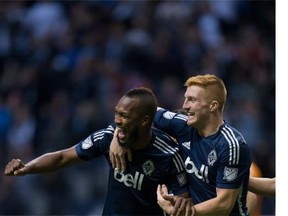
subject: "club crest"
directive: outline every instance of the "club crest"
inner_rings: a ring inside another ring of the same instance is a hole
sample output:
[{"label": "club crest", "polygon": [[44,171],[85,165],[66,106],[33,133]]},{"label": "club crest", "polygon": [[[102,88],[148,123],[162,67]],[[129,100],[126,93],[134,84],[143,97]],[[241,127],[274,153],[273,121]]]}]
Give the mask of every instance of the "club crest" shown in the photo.
[{"label": "club crest", "polygon": [[208,164],[209,166],[213,166],[213,165],[217,160],[217,155],[215,150],[212,150],[208,155]]},{"label": "club crest", "polygon": [[145,174],[147,175],[151,175],[151,174],[155,169],[155,167],[152,161],[151,160],[147,160],[142,166],[142,168]]},{"label": "club crest", "polygon": [[177,174],[177,178],[178,182],[181,186],[186,184],[187,183],[187,179],[185,173],[183,173],[178,175]]}]

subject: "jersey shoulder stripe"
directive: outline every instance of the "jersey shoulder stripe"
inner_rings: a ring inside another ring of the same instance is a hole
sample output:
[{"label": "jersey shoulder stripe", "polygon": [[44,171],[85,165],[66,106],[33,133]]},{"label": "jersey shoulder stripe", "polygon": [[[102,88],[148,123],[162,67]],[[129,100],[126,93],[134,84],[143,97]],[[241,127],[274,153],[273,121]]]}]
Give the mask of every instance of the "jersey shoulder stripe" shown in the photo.
[{"label": "jersey shoulder stripe", "polygon": [[240,147],[239,142],[235,135],[235,134],[231,128],[229,126],[225,125],[221,130],[221,132],[225,138],[229,145],[229,165],[232,165],[239,164],[240,151]]},{"label": "jersey shoulder stripe", "polygon": [[159,145],[157,146],[162,147],[162,150],[163,152],[172,154],[177,151],[178,151],[178,147],[174,148],[167,143],[167,142],[160,138],[161,137],[156,136],[155,139],[155,143],[154,141],[153,145]]},{"label": "jersey shoulder stripe", "polygon": [[112,134],[113,136],[114,132],[114,129],[111,125],[109,126],[105,129],[98,131],[93,134],[93,140],[95,143],[98,139],[99,140],[103,139],[105,133],[106,134]]},{"label": "jersey shoulder stripe", "polygon": [[154,140],[153,146],[160,150],[162,152],[166,154],[170,154],[173,155],[173,160],[174,164],[177,169],[178,172],[180,172],[184,170],[184,164],[182,159],[178,151],[179,151],[178,147],[173,148],[173,147],[168,144],[168,143],[156,136],[155,141]]},{"label": "jersey shoulder stripe", "polygon": [[177,114],[175,117],[175,119],[178,119],[186,122],[188,120],[188,116],[181,114]]}]

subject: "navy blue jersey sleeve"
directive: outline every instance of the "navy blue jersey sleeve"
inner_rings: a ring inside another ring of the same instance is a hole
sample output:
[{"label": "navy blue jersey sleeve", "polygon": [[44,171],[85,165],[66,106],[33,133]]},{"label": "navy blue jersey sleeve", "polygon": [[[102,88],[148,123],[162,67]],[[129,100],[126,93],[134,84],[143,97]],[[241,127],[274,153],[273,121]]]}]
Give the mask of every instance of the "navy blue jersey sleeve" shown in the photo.
[{"label": "navy blue jersey sleeve", "polygon": [[[184,163],[179,151],[179,145],[169,136],[161,131],[157,129],[153,128],[153,135],[157,134],[154,141],[153,146],[161,152],[161,154],[157,153],[156,155],[157,160],[163,165],[158,164],[159,167],[163,167],[161,168],[163,175],[163,179],[162,183],[166,184],[168,187],[170,192],[176,195],[181,194],[188,191],[188,182],[185,168]],[[162,155],[160,154],[165,155],[166,160]]]},{"label": "navy blue jersey sleeve", "polygon": [[184,133],[184,132],[187,127],[187,116],[182,114],[180,114],[166,110],[162,108],[158,108],[156,115],[154,119],[154,126],[159,129],[165,132],[171,136],[175,138]]},{"label": "navy blue jersey sleeve", "polygon": [[242,185],[244,180],[249,176],[249,172],[251,163],[251,157],[249,147],[240,133],[234,129],[226,125],[222,128],[221,132],[225,138],[225,142],[219,146],[219,152],[221,152],[220,158],[220,162],[219,167],[217,173],[216,187],[223,188],[238,188]]},{"label": "navy blue jersey sleeve", "polygon": [[177,151],[174,155],[170,169],[169,173],[171,177],[167,178],[170,179],[170,180],[168,184],[169,185],[169,189],[174,195],[178,195],[183,193],[188,192],[188,182],[183,160],[182,159],[178,152]]},{"label": "navy blue jersey sleeve", "polygon": [[105,154],[108,154],[111,141],[112,141],[114,130],[114,128],[110,125],[105,129],[99,130],[95,132],[90,135],[84,140],[80,141],[76,146],[76,150],[78,157],[82,159],[83,160],[91,160],[96,157],[99,157]]}]

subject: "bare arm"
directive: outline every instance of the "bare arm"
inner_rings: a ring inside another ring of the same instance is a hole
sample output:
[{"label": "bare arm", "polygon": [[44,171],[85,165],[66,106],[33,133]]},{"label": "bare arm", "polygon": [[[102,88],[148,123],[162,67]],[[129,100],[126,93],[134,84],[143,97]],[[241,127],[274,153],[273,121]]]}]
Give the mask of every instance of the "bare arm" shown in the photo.
[{"label": "bare arm", "polygon": [[[176,206],[175,203],[177,203],[177,197],[168,195],[159,185],[158,187],[157,194],[158,202],[159,206],[167,213],[173,215],[183,215],[183,212],[186,211],[185,216],[192,215],[194,216],[199,215],[212,216],[219,215],[224,216],[230,214],[235,202],[240,189],[224,189],[216,188],[217,196],[214,198],[198,204],[193,205],[192,200],[186,199],[185,207],[181,208],[180,206]],[[191,202],[189,212],[187,209],[187,201]],[[182,202],[181,206],[183,204],[183,200]]]},{"label": "bare arm", "polygon": [[77,154],[74,145],[73,147],[55,152],[47,153],[36,158],[26,164],[25,164],[19,159],[14,159],[9,162],[6,166],[5,171],[5,175],[12,176],[16,176],[29,174],[44,173],[55,171],[70,165],[81,161]]},{"label": "bare arm", "polygon": [[259,195],[266,196],[275,197],[276,183],[275,185],[276,179],[277,178],[270,178],[252,177],[250,175],[249,181],[248,190]]},{"label": "bare arm", "polygon": [[194,206],[195,210],[195,215],[207,215],[205,216],[212,215],[210,216],[217,215],[223,215],[221,216],[229,215],[235,203],[238,194],[240,189],[226,189],[216,188],[217,196],[214,198],[201,203],[197,204]]}]

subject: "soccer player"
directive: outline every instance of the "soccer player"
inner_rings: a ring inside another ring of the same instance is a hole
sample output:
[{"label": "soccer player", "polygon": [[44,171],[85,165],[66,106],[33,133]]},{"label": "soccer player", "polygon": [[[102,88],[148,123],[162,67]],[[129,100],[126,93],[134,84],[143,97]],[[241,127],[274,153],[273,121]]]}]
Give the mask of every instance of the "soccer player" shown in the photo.
[{"label": "soccer player", "polygon": [[[185,164],[185,168],[188,175],[189,191],[191,198],[190,202],[194,203],[189,211],[177,196],[168,196],[165,185],[159,185],[157,191],[158,203],[168,214],[175,215],[179,215],[186,211],[186,215],[248,215],[246,200],[249,177],[249,170],[251,163],[251,158],[250,151],[246,142],[240,132],[223,121],[223,113],[227,95],[226,88],[223,81],[218,77],[214,75],[207,74],[189,77],[185,84],[186,90],[184,97],[183,109],[186,111],[187,115],[168,111],[160,107],[155,115],[154,125],[176,139],[179,144],[180,151]],[[123,158],[121,160],[113,154],[109,155],[113,165],[118,167]]]},{"label": "soccer player", "polygon": [[[108,192],[103,212],[103,215],[163,215],[163,211],[157,203],[157,197],[155,192],[158,184],[167,184],[173,194],[188,196],[187,190],[185,169],[180,155],[178,151],[178,145],[168,136],[157,129],[151,127],[157,108],[156,98],[151,90],[143,87],[129,90],[119,101],[115,108],[114,122],[105,129],[99,130],[95,132],[74,146],[70,148],[45,154],[25,164],[19,159],[14,159],[6,165],[5,174],[12,176],[19,176],[28,174],[43,173],[57,170],[81,161],[91,160],[96,157],[104,156],[110,165],[109,176]],[[119,172],[111,167],[109,159],[109,148],[114,132],[117,127],[115,134],[121,146],[130,147],[133,157],[133,161],[127,164],[127,169],[123,172]]]}]

